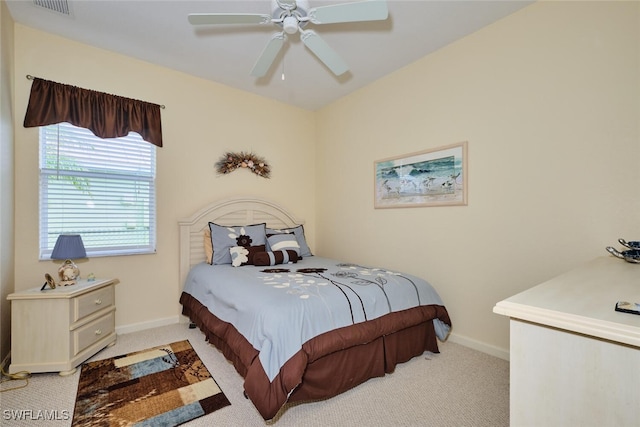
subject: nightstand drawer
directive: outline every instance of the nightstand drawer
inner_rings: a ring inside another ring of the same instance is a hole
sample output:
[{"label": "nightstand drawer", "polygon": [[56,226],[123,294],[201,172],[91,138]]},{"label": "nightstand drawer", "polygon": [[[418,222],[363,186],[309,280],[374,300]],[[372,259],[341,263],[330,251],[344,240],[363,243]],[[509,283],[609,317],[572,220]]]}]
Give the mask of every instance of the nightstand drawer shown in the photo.
[{"label": "nightstand drawer", "polygon": [[80,296],[73,300],[74,305],[72,322],[75,322],[91,314],[100,310],[114,305],[114,286],[108,286]]},{"label": "nightstand drawer", "polygon": [[79,353],[84,349],[104,338],[115,331],[115,313],[112,312],[107,315],[85,325],[72,332],[73,336],[74,351],[74,355]]}]

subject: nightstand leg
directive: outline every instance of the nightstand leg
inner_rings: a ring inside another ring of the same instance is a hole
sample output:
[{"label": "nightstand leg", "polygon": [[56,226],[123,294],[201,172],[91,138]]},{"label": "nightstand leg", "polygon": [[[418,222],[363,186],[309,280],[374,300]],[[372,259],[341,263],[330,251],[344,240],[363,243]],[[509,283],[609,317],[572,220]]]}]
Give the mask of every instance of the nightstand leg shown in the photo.
[{"label": "nightstand leg", "polygon": [[74,374],[76,372],[77,368],[73,368],[73,369],[66,371],[61,371],[60,370],[59,375],[65,377],[63,376],[68,376]]}]

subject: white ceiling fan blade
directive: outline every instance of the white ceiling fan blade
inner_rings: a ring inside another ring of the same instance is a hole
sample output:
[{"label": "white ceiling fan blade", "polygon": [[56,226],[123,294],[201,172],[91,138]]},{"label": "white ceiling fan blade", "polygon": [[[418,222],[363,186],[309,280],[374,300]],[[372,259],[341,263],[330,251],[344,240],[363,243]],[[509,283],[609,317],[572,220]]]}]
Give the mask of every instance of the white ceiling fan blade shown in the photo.
[{"label": "white ceiling fan blade", "polygon": [[263,24],[271,22],[271,16],[264,14],[253,14],[231,13],[194,13],[188,15],[188,21],[193,25],[231,24]]},{"label": "white ceiling fan blade", "polygon": [[274,35],[265,47],[250,73],[252,76],[261,77],[265,75],[268,71],[282,47],[284,43],[285,36],[283,32]]},{"label": "white ceiling fan blade", "polygon": [[344,61],[319,35],[312,30],[307,30],[301,33],[301,39],[306,46],[336,75],[340,75],[349,70],[348,66]]},{"label": "white ceiling fan blade", "polygon": [[387,2],[384,0],[372,0],[370,1],[365,1],[325,6],[310,9],[308,15],[309,21],[315,24],[324,24],[350,22],[385,20],[388,16]]}]

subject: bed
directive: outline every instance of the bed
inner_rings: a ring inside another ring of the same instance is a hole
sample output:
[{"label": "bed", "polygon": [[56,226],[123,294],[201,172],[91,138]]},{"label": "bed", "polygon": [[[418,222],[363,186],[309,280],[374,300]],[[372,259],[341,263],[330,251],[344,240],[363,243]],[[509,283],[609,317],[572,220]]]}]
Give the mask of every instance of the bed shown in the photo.
[{"label": "bed", "polygon": [[372,378],[394,372],[395,366],[427,351],[438,353],[438,339],[446,340],[451,324],[447,311],[436,291],[425,280],[400,272],[343,262],[311,254],[304,232],[303,222],[276,204],[256,198],[234,198],[210,204],[179,223],[180,237],[180,269],[182,313],[205,334],[207,340],[221,351],[244,379],[244,392],[265,420],[273,420],[286,402],[299,402],[331,398]]}]

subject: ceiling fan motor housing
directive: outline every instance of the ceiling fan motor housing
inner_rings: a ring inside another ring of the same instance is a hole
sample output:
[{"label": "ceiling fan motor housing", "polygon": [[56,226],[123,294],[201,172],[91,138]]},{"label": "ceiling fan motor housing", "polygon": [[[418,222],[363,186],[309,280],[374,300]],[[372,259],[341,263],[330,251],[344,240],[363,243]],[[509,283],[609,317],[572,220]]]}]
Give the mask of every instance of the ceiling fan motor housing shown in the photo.
[{"label": "ceiling fan motor housing", "polygon": [[293,34],[297,32],[299,28],[303,27],[308,23],[305,21],[300,22],[298,18],[303,18],[307,16],[310,7],[308,0],[299,0],[295,1],[287,0],[272,0],[272,17],[275,19],[282,19],[283,30],[288,34]]}]

